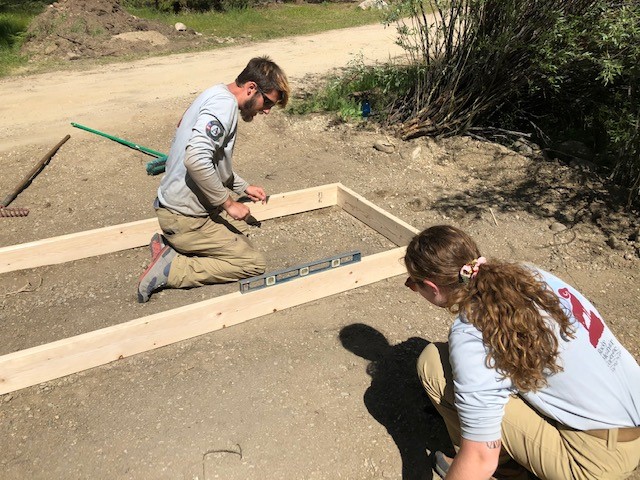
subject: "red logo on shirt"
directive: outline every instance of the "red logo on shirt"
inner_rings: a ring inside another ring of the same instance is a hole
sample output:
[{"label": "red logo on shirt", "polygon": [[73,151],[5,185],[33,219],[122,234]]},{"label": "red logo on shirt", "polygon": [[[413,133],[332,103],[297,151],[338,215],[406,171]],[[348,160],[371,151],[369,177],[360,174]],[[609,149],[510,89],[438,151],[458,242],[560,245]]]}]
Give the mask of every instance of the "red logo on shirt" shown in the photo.
[{"label": "red logo on shirt", "polygon": [[573,316],[580,322],[589,333],[590,343],[595,347],[597,347],[598,342],[604,330],[604,325],[601,319],[592,311],[587,312],[580,301],[566,288],[561,288],[558,292],[561,297],[569,299],[571,303]]}]

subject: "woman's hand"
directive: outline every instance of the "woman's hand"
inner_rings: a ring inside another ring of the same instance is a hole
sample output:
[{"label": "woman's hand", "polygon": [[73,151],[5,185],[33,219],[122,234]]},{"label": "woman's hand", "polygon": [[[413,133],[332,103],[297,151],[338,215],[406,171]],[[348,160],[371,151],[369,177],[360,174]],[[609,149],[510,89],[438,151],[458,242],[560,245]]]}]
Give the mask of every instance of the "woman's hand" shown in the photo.
[{"label": "woman's hand", "polygon": [[447,480],[488,480],[496,470],[501,449],[501,441],[481,442],[472,441],[461,438],[460,449],[454,458],[446,475]]}]

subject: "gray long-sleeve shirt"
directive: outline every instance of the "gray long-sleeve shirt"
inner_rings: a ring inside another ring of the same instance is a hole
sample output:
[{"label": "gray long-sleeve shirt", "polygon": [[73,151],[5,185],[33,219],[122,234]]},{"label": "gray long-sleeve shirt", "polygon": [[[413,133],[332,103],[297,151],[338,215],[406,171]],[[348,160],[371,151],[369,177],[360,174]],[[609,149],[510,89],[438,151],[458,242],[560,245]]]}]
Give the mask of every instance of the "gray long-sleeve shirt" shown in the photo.
[{"label": "gray long-sleeve shirt", "polygon": [[249,184],[232,170],[232,156],[236,137],[238,117],[238,104],[235,97],[223,83],[212,87],[200,94],[185,112],[178,126],[166,163],[166,170],[158,189],[158,199],[163,206],[172,211],[189,216],[206,216],[215,211],[229,196],[229,189],[241,195]]}]

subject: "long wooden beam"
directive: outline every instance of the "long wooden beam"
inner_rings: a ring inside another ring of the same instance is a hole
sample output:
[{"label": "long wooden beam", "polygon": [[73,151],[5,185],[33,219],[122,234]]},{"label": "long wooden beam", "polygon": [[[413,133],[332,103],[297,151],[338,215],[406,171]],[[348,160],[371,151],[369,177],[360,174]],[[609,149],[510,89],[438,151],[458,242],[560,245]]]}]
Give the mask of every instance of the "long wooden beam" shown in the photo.
[{"label": "long wooden beam", "polygon": [[123,358],[227,327],[255,318],[321,298],[346,291],[404,273],[404,268],[400,260],[404,254],[404,246],[395,249],[365,257],[358,262],[266,288],[243,294],[238,292],[87,333],[5,355],[0,358],[0,394],[6,393],[104,364]]},{"label": "long wooden beam", "polygon": [[415,235],[420,232],[417,229],[387,212],[353,191],[342,185],[338,185],[337,204],[346,212],[358,219],[394,243],[399,246],[406,246]]},{"label": "long wooden beam", "polygon": [[[119,251],[146,245],[154,232],[159,231],[159,226],[156,218],[122,224],[55,237],[42,240],[0,248],[0,273],[61,263]],[[330,184],[322,186],[284,193],[271,195],[266,204],[257,203],[250,206],[252,215],[258,220],[263,220],[295,214],[336,205],[338,184]]]}]

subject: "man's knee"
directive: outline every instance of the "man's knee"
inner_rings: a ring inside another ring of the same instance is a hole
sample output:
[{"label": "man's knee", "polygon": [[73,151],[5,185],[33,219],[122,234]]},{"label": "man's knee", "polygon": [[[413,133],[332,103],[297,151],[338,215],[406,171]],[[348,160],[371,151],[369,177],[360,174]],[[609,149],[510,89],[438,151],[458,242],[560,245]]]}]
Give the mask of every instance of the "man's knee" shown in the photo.
[{"label": "man's knee", "polygon": [[417,362],[417,371],[423,387],[430,398],[435,404],[440,404],[445,394],[445,389],[447,385],[447,376],[445,373],[445,367],[449,365],[448,356],[449,352],[447,343],[437,342],[435,343],[430,343],[422,352]]},{"label": "man's knee", "polygon": [[246,262],[243,266],[243,272],[246,277],[251,277],[260,275],[266,272],[266,261],[264,255],[260,251],[255,250],[252,255],[248,258]]}]

